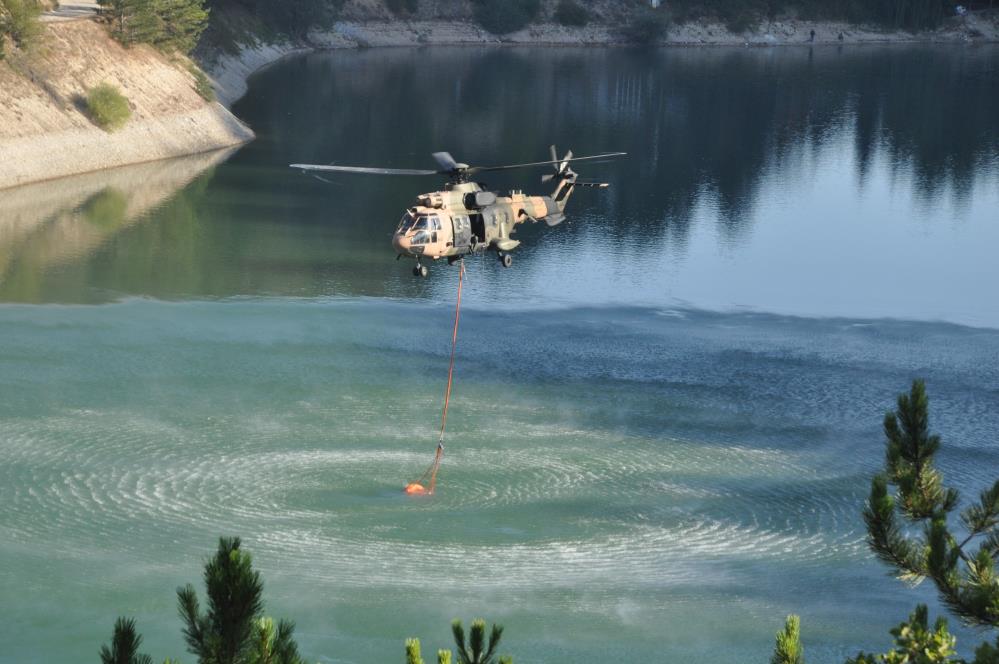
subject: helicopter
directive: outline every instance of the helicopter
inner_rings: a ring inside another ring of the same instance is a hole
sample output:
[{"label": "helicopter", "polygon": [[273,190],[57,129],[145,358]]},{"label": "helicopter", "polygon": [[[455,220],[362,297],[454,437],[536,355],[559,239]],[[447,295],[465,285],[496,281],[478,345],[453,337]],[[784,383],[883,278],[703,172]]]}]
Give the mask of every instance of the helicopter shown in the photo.
[{"label": "helicopter", "polygon": [[[574,158],[571,149],[559,160],[554,144],[550,149],[552,160],[499,166],[481,167],[458,162],[447,152],[432,153],[440,170],[402,169],[306,164],[290,164],[291,168],[309,171],[343,172],[380,175],[425,176],[433,175],[444,176],[448,179],[442,191],[419,194],[415,205],[406,209],[392,238],[392,244],[398,259],[407,256],[415,258],[414,276],[425,278],[430,273],[423,259],[439,260],[443,258],[452,264],[467,255],[494,251],[503,266],[509,268],[513,260],[510,252],[521,244],[511,236],[519,223],[544,221],[548,226],[556,226],[565,220],[564,208],[575,187],[606,188],[608,183],[579,180],[577,174],[570,167],[570,162],[589,160],[604,160],[625,155],[623,151]],[[543,166],[552,165],[555,172],[541,176],[542,183],[555,181],[555,188],[551,195],[526,195],[520,190],[512,190],[504,194],[487,190],[485,184],[469,179],[475,173]]]}]

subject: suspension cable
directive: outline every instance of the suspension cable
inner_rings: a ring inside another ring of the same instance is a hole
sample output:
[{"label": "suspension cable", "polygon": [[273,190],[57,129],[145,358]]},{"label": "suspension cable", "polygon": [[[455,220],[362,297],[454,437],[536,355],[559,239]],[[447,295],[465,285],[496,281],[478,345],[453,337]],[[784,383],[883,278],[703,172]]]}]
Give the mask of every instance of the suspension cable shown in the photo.
[{"label": "suspension cable", "polygon": [[[457,337],[460,315],[461,301],[465,271],[463,259],[459,259],[459,279],[454,321],[452,335],[452,342],[448,374],[441,419],[441,424],[438,442],[433,463],[416,482],[412,482],[405,487],[405,492],[409,494],[433,494],[435,490],[437,474],[443,457],[447,417],[453,382]],[[429,488],[425,483],[429,476]]]}]

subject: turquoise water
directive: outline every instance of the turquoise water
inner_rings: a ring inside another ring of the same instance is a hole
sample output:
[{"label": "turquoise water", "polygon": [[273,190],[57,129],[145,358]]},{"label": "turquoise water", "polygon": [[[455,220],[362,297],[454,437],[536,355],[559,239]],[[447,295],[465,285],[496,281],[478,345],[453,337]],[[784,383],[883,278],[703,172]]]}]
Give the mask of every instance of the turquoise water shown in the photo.
[{"label": "turquoise water", "polygon": [[[998,202],[996,49],[829,49],[815,51],[716,49],[640,54],[614,50],[480,49],[390,50],[316,55],[287,61],[259,75],[238,110],[261,136],[242,150],[4,191],[0,206],[0,605],[0,662],[48,662],[94,658],[119,614],[134,615],[155,659],[185,654],[173,600],[176,586],[195,581],[219,534],[241,535],[265,578],[268,613],[296,620],[302,653],[319,662],[400,662],[404,637],[421,636],[425,651],[447,644],[449,619],[482,615],[507,625],[506,649],[520,661],[766,661],[785,614],[800,613],[809,662],[838,662],[859,649],[885,649],[889,631],[921,600],[940,610],[930,587],[909,588],[888,576],[866,548],[860,507],[882,456],[881,417],[914,376],[928,380],[934,428],[943,434],[942,470],[969,496],[994,480],[999,468],[999,314],[992,295]],[[444,388],[456,271],[434,265],[429,281],[412,280],[409,263],[394,261],[388,241],[398,213],[427,182],[339,178],[321,183],[282,168],[293,160],[425,168],[434,148],[480,164],[543,157],[548,141],[582,152],[625,148],[631,158],[583,173],[613,183],[607,194],[583,191],[570,207],[572,222],[554,229],[529,228],[510,271],[491,260],[471,260],[440,493],[430,499],[405,499],[398,489],[431,461]],[[432,109],[418,95],[446,69],[447,92]],[[527,101],[485,103],[492,90],[517,90]],[[982,635],[958,629],[965,654]]]}]

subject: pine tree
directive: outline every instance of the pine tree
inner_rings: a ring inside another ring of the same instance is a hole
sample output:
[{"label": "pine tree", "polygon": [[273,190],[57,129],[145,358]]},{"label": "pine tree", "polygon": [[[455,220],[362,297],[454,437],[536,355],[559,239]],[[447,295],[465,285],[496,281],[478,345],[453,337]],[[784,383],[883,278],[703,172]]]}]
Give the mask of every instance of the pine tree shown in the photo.
[{"label": "pine tree", "polygon": [[103,645],[100,650],[101,664],[152,664],[152,658],[146,654],[140,654],[138,650],[142,641],[142,636],[137,633],[135,619],[120,617],[115,622],[111,646]]},{"label": "pine tree", "polygon": [[[959,540],[949,521],[958,504],[959,496],[956,489],[944,487],[942,474],[933,465],[940,446],[940,437],[929,433],[928,400],[923,381],[913,381],[910,393],[898,396],[897,410],[886,414],[884,424],[886,443],[886,471],[873,478],[869,497],[864,513],[870,548],[902,578],[915,582],[925,578],[931,578],[947,608],[967,623],[985,627],[999,628],[999,586],[994,559],[999,553],[999,480],[980,494],[979,499],[959,514],[964,537]],[[922,526],[922,535],[911,534],[898,517],[913,525]],[[977,552],[970,548],[975,539],[979,541]],[[889,485],[898,489],[895,495],[888,494]]]},{"label": "pine tree", "polygon": [[[486,622],[481,619],[474,620],[471,626],[467,645],[465,638],[465,632],[460,620],[455,619],[452,623],[452,632],[456,647],[458,664],[512,664],[513,660],[510,656],[497,656],[496,651],[499,645],[503,632],[503,626],[493,624],[487,643],[485,635],[486,629]],[[410,638],[405,641],[406,659],[407,664],[424,664],[420,650],[420,643],[418,639]],[[437,664],[452,664],[452,651],[444,649],[437,651]]]},{"label": "pine tree", "polygon": [[208,12],[204,6],[204,0],[98,0],[105,15],[109,17],[115,38],[127,45],[138,43],[150,44],[164,51],[179,51],[186,54],[193,50],[208,23]]},{"label": "pine tree", "polygon": [[[928,399],[923,381],[915,379],[908,394],[898,395],[896,411],[887,413],[882,424],[886,440],[885,471],[872,478],[871,492],[863,513],[871,550],[903,579],[914,583],[928,577],[934,583],[945,606],[968,625],[999,629],[999,578],[994,561],[999,554],[999,479],[958,515],[961,538],[953,532],[950,520],[960,501],[957,489],[945,487],[942,474],[933,465],[942,441],[929,430]],[[929,664],[947,662],[963,664],[963,660],[953,658],[956,639],[949,633],[946,618],[939,617],[931,630],[926,605],[918,605],[908,620],[891,631],[897,648],[881,655],[860,653],[846,664]],[[798,619],[791,615],[783,631],[778,633],[772,664],[802,664]],[[999,664],[999,637],[994,644],[982,643],[975,651],[974,664]],[[977,551],[970,548],[977,540]]]},{"label": "pine tree", "polygon": [[481,619],[472,620],[467,647],[465,640],[465,633],[461,621],[456,619],[452,623],[452,630],[459,664],[510,664],[513,660],[506,656],[497,658],[495,654],[501,639],[504,628],[493,623],[487,644],[485,637],[486,623]]},{"label": "pine tree", "polygon": [[191,584],[178,589],[178,610],[184,625],[183,633],[189,652],[197,656],[200,664],[241,664],[248,659],[257,619],[261,617],[263,585],[258,572],[252,570],[251,555],[240,549],[240,538],[220,538],[218,549],[214,557],[205,565],[204,576],[207,598],[207,610],[202,614],[195,589]]},{"label": "pine tree", "polygon": [[175,50],[186,54],[193,50],[208,23],[208,12],[204,7],[204,0],[155,0],[156,7],[155,12],[162,24],[159,36],[153,43],[158,47],[164,50]]}]

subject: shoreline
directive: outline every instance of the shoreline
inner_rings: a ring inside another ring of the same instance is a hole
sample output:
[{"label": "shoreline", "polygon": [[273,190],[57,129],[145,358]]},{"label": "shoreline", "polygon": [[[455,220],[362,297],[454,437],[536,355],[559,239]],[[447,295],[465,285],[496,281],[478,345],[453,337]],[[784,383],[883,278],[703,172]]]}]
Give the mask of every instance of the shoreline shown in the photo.
[{"label": "shoreline", "polygon": [[[89,18],[46,23],[54,40],[60,43],[59,59],[47,57],[24,68],[28,72],[0,71],[0,78],[12,88],[6,107],[0,104],[0,155],[7,167],[0,174],[0,189],[122,166],[202,153],[250,142],[256,134],[230,110],[247,93],[249,77],[289,56],[320,51],[372,48],[446,46],[633,47],[622,41],[617,26],[600,25],[572,28],[554,24],[537,24],[499,38],[467,20],[399,21],[395,20],[337,21],[330,30],[313,32],[300,42],[255,43],[243,46],[237,53],[210,52],[200,61],[216,92],[217,102],[206,102],[194,93],[190,74],[151,49],[139,46],[124,50]],[[735,35],[719,24],[702,23],[671,26],[660,40],[648,47],[658,49],[716,46],[735,47],[793,47],[913,44],[967,45],[999,43],[999,11],[986,16],[972,15],[954,19],[938,30],[921,33],[877,30],[835,22],[810,22],[791,19],[765,22],[752,31]],[[81,91],[108,78],[119,83],[133,108],[133,117],[122,130],[110,134],[94,126],[80,110]]]},{"label": "shoreline", "polygon": [[[538,24],[501,37],[487,32],[472,22],[459,20],[407,21],[370,20],[366,21],[337,21],[330,30],[311,32],[304,41],[248,45],[237,54],[223,53],[208,56],[200,63],[212,82],[220,102],[229,109],[246,93],[249,77],[288,56],[313,52],[374,48],[448,46],[513,46],[634,48],[634,44],[623,41],[616,26],[596,25],[579,28],[569,28],[555,24]],[[657,49],[709,47],[788,47],[939,44],[944,45],[999,44],[999,11],[989,16],[966,15],[937,30],[920,33],[881,30],[839,22],[822,21],[776,20],[761,24],[756,30],[738,34],[730,32],[721,24],[705,23],[671,26],[662,39],[647,47]],[[816,32],[814,42],[809,38],[812,30]]]}]

